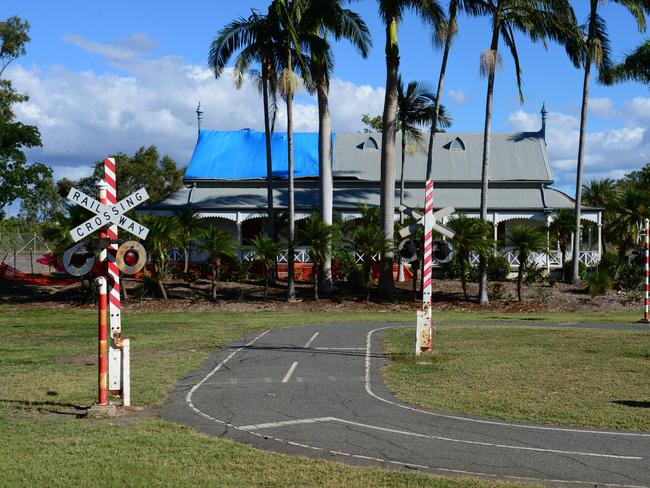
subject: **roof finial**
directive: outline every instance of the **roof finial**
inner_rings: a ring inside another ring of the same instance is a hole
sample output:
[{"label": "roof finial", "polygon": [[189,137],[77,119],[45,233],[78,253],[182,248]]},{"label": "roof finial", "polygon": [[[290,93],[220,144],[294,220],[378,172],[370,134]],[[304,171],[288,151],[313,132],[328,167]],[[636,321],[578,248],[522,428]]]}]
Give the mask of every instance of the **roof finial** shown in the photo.
[{"label": "roof finial", "polygon": [[201,104],[199,100],[199,102],[196,110],[197,118],[197,122],[198,132],[200,135],[201,127],[201,123],[203,116],[203,111],[201,108]]},{"label": "roof finial", "polygon": [[542,124],[541,133],[545,141],[546,129],[546,121],[548,112],[546,108],[545,102],[544,102],[540,112],[541,114]]}]

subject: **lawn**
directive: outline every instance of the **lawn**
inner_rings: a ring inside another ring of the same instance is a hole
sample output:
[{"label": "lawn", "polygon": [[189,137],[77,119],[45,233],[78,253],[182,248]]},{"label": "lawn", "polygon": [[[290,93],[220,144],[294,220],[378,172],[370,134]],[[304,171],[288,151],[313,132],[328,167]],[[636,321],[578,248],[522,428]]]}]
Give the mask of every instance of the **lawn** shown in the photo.
[{"label": "lawn", "polygon": [[[65,413],[93,403],[96,393],[96,313],[88,310],[61,309],[24,310],[17,306],[0,306],[0,436],[2,486],[93,486],[100,477],[107,485],[242,486],[429,486],[433,487],[502,486],[497,482],[435,477],[419,474],[390,472],[374,468],[362,468],[265,452],[235,443],[202,435],[193,429],[164,422],[154,416],[140,416],[128,420],[94,421],[77,419]],[[391,322],[413,322],[413,312],[349,312],[345,313],[265,312],[209,312],[133,313],[126,311],[123,322],[124,335],[132,339],[132,402],[148,411],[160,404],[177,379],[196,368],[211,352],[251,331],[295,324],[362,321]],[[463,313],[446,312],[435,315],[437,321],[454,322],[467,320],[506,321],[534,319],[567,322],[581,321],[581,317],[564,314],[507,315],[495,313],[476,314],[470,317]],[[460,328],[442,328],[436,339],[437,348],[459,331],[475,330],[476,339],[467,331],[464,338],[477,350],[480,334],[504,334],[500,328],[474,329]],[[393,346],[410,344],[409,331],[400,331],[390,335]],[[616,320],[633,322],[632,316],[597,315],[599,321]],[[441,365],[415,368],[415,375],[430,375]],[[644,364],[647,378],[648,362],[646,358],[629,357],[630,365]],[[608,337],[613,341],[628,336],[622,332]],[[594,352],[589,357],[592,363],[602,359]],[[401,358],[395,368],[407,366],[408,362]],[[506,329],[516,338],[520,329]],[[593,342],[586,342],[595,351],[601,351]],[[630,335],[630,344],[642,342]],[[460,347],[462,337],[457,336],[456,348]]]},{"label": "lawn", "polygon": [[[100,478],[105,486],[171,486],[362,487],[480,487],[513,486],[503,483],[470,479],[434,477],[422,474],[393,472],[374,468],[357,468],[341,464],[265,452],[226,440],[205,436],[191,428],[167,423],[155,417],[146,416],[108,421],[78,420],[64,412],[75,412],[75,407],[92,405],[96,392],[96,314],[87,310],[22,310],[14,306],[0,307],[0,437],[1,486],[95,486]],[[125,313],[123,329],[132,340],[132,398],[134,404],[151,407],[158,406],[178,378],[195,368],[214,350],[250,331],[293,324],[356,321],[403,321],[411,319],[411,314],[394,313],[293,313],[178,312],[174,313]]]},{"label": "lawn", "polygon": [[520,421],[604,428],[650,430],[650,330],[638,331],[544,329],[525,327],[489,327],[450,326],[438,328],[438,334],[434,336],[434,355],[416,359],[412,354],[415,333],[411,328],[386,331],[386,348],[393,360],[385,371],[389,388],[403,401],[439,410],[480,415]]}]

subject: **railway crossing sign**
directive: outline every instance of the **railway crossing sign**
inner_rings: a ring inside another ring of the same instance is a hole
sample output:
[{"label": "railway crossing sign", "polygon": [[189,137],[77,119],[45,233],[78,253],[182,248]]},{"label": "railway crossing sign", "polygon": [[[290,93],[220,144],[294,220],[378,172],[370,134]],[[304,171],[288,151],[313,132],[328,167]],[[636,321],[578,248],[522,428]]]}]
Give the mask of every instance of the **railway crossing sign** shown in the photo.
[{"label": "railway crossing sign", "polygon": [[[445,226],[437,223],[441,221],[445,217],[454,213],[456,208],[452,207],[445,207],[435,212],[431,213],[432,223],[432,229],[446,237],[452,239],[454,236],[454,232]],[[406,214],[418,220],[417,222],[399,230],[400,237],[404,238],[416,232],[419,227],[423,226],[425,217],[413,210],[401,204],[400,209]]]},{"label": "railway crossing sign", "polygon": [[113,205],[105,205],[77,189],[73,187],[67,196],[67,199],[97,214],[69,232],[76,243],[106,225],[114,224],[142,239],[146,239],[149,229],[125,216],[124,213],[134,208],[147,200],[149,196],[145,188],[140,189]]}]

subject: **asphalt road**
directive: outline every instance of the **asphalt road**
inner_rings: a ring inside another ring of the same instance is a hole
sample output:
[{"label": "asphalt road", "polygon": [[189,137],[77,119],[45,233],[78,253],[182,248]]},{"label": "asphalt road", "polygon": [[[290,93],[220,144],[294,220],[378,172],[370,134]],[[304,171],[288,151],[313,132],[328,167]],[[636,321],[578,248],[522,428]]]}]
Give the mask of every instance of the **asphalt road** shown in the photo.
[{"label": "asphalt road", "polygon": [[650,487],[650,433],[603,431],[519,424],[425,410],[400,403],[385,388],[380,370],[387,360],[381,353],[383,330],[404,325],[354,324],[328,325],[293,327],[253,334],[219,351],[197,371],[181,380],[162,409],[163,418],[192,425],[205,432],[274,451],[365,465],[369,464],[446,475],[468,475],[554,484],[561,483]]}]

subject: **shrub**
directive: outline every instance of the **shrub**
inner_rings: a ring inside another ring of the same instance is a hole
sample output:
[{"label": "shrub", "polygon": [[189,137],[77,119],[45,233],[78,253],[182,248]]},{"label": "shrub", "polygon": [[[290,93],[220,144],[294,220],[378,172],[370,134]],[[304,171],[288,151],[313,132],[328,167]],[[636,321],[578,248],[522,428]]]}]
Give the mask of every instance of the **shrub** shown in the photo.
[{"label": "shrub", "polygon": [[589,294],[593,297],[599,295],[603,295],[607,293],[612,287],[612,278],[606,271],[602,270],[596,270],[589,278]]},{"label": "shrub", "polygon": [[617,254],[611,253],[604,253],[601,258],[598,269],[607,273],[612,279],[616,279],[621,265],[621,261]]},{"label": "shrub", "polygon": [[510,275],[511,270],[509,262],[507,258],[503,256],[499,255],[495,255],[488,258],[487,267],[487,276],[490,281],[503,281],[507,280],[509,273]]},{"label": "shrub", "polygon": [[506,298],[507,294],[506,286],[500,282],[497,282],[490,284],[489,291],[489,300],[500,300]]},{"label": "shrub", "polygon": [[642,289],[641,288],[644,278],[644,270],[641,264],[637,261],[633,261],[622,264],[619,269],[616,285],[617,289],[627,292],[629,291]]},{"label": "shrub", "polygon": [[443,279],[460,279],[460,267],[455,256],[452,260],[447,263],[441,264],[441,274]]},{"label": "shrub", "polygon": [[[573,265],[572,260],[567,260],[563,266],[563,276],[566,276],[569,281],[571,280],[571,276],[572,270]],[[583,263],[579,261],[579,279],[583,280],[587,278],[588,270],[587,266]]]},{"label": "shrub", "polygon": [[546,270],[535,263],[531,263],[527,262],[524,267],[524,282],[527,284],[536,284],[543,283],[546,279]]},{"label": "shrub", "polygon": [[537,287],[534,293],[534,296],[535,300],[540,302],[544,304],[547,304],[549,300],[551,293],[549,289],[541,287]]}]

